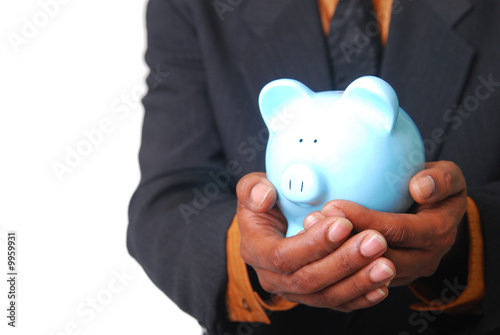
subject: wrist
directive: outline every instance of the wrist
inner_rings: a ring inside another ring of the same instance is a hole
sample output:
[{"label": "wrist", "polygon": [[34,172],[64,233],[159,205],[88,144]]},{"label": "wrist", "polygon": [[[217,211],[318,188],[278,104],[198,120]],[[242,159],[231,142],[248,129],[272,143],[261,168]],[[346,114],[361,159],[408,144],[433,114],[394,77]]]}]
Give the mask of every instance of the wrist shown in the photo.
[{"label": "wrist", "polygon": [[[449,314],[480,314],[483,310],[483,302],[485,294],[484,273],[484,256],[480,217],[477,207],[472,199],[468,197],[466,219],[462,220],[460,229],[467,228],[465,232],[459,232],[462,236],[457,236],[457,243],[443,259],[435,274],[428,278],[423,277],[418,279],[409,285],[415,295],[423,301],[410,307],[415,310],[426,311],[443,311]],[[467,250],[467,258],[463,256],[463,250]]]}]

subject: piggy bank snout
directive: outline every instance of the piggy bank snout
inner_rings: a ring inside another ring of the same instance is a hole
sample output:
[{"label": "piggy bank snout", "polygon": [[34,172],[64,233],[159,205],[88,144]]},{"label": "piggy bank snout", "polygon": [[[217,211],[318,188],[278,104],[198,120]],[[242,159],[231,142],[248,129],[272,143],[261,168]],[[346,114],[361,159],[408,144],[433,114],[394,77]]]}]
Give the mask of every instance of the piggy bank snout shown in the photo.
[{"label": "piggy bank snout", "polygon": [[282,193],[288,200],[302,206],[310,206],[320,204],[323,197],[324,184],[320,174],[317,169],[312,165],[301,163],[296,163],[288,166],[284,169],[281,175],[281,181],[280,185]]}]

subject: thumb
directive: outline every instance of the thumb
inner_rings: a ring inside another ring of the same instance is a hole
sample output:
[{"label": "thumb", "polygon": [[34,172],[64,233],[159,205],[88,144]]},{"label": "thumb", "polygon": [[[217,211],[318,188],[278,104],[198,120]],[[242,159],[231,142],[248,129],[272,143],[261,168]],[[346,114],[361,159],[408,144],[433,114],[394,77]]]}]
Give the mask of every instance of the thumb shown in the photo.
[{"label": "thumb", "polygon": [[255,172],[246,175],[238,182],[237,189],[236,188],[238,200],[241,204],[255,212],[266,212],[273,208],[276,202],[277,196],[276,190],[271,182],[266,177],[265,173]]},{"label": "thumb", "polygon": [[420,204],[433,204],[441,201],[451,196],[460,195],[466,195],[466,181],[460,169],[455,163],[447,161],[439,161],[435,162],[430,162],[426,163],[426,168],[418,173],[411,179],[409,189],[414,200]]}]

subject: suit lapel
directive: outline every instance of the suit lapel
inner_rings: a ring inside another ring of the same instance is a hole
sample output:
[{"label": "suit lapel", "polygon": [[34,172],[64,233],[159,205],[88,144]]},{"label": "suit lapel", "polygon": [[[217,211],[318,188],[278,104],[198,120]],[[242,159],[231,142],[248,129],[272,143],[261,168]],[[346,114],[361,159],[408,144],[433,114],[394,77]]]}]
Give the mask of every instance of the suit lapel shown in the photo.
[{"label": "suit lapel", "polygon": [[[438,155],[449,125],[445,120],[446,112],[459,102],[475,53],[474,49],[454,30],[454,26],[474,8],[469,0],[445,0],[441,1],[427,0],[416,1],[408,0],[399,0],[400,7],[392,14],[390,28],[383,59],[380,76],[389,82],[397,91],[401,105],[411,116],[419,128],[426,143],[427,159],[434,160]],[[332,90],[332,78],[327,49],[319,17],[317,2],[313,0],[252,0],[244,3],[241,19],[255,37],[258,44],[246,46],[252,57],[251,68],[242,63],[240,70],[244,72],[251,95],[257,97],[263,85],[272,80],[287,77],[301,81],[315,91]]]},{"label": "suit lapel", "polygon": [[245,71],[250,83],[264,84],[271,80],[285,77],[297,79],[316,91],[331,89],[332,82],[330,65],[328,59],[326,46],[319,17],[319,12],[316,0],[255,0],[245,2],[241,19],[257,39],[257,44],[247,47],[260,49],[252,51],[252,63],[258,71]]},{"label": "suit lapel", "polygon": [[427,3],[434,11],[436,13],[447,23],[449,27],[453,27],[458,21],[473,9],[473,6],[470,0],[443,0],[439,1],[433,0],[426,0]]},{"label": "suit lapel", "polygon": [[409,0],[400,2],[401,8],[396,7],[392,15],[388,39],[386,44],[381,72],[381,77],[385,79],[394,87],[398,94],[401,106],[409,113],[419,128],[425,141],[428,160],[434,160],[437,156],[444,141],[443,133],[447,132],[449,125],[445,121],[445,112],[459,102],[465,81],[468,76],[474,55],[474,49],[453,30],[453,26],[471,10],[472,6],[469,0],[423,1],[418,2]]},{"label": "suit lapel", "polygon": [[256,36],[263,38],[269,29],[271,29],[276,20],[290,7],[294,5],[293,1],[289,0],[282,0],[268,1],[255,0],[251,1],[245,2],[244,12],[242,16],[243,22],[249,26],[249,27]]}]

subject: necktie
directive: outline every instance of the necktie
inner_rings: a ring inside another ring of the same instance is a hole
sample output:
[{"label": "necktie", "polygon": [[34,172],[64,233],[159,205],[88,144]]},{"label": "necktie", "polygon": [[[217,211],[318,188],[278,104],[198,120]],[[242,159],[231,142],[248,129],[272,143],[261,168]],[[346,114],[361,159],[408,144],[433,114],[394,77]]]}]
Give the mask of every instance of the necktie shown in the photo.
[{"label": "necktie", "polygon": [[329,33],[327,38],[333,71],[334,83],[335,88],[343,90],[354,80],[364,75],[378,75],[382,50],[379,28],[373,8],[371,0],[339,0],[332,19],[330,25]]}]

